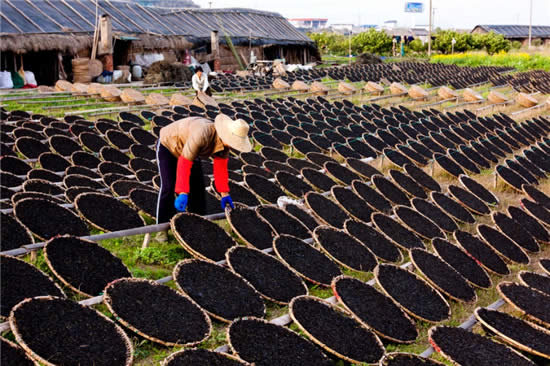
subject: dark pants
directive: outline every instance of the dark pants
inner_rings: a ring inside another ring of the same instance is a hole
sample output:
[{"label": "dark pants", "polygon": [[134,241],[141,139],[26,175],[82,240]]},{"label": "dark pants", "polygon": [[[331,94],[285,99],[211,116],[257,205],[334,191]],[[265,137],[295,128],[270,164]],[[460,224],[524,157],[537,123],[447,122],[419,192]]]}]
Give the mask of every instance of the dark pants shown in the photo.
[{"label": "dark pants", "polygon": [[[174,205],[175,197],[175,188],[177,172],[177,164],[178,160],[168,149],[158,142],[157,147],[157,162],[161,180],[161,184],[157,204],[157,224],[168,222],[177,212]],[[202,215],[206,214],[206,195],[202,169],[200,160],[196,159],[192,167],[190,177],[190,191],[188,197],[188,204],[186,212],[190,212]]]}]

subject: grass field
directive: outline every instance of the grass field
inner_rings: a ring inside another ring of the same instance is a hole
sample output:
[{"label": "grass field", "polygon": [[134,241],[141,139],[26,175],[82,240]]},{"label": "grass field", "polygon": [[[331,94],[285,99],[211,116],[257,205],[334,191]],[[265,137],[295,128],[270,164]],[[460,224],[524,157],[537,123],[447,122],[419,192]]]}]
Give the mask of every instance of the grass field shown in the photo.
[{"label": "grass field", "polygon": [[468,52],[466,53],[443,55],[436,55],[431,57],[430,62],[434,63],[455,64],[461,66],[502,66],[513,67],[520,71],[525,71],[535,69],[542,69],[550,72],[550,56],[541,54],[517,53],[502,53],[491,55],[481,52]]}]

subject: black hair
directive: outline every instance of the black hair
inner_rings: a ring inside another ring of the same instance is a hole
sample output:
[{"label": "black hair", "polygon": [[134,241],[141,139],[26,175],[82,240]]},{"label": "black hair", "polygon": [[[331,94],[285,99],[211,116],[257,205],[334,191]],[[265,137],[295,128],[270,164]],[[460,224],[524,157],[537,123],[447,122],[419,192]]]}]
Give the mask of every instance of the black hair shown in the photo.
[{"label": "black hair", "polygon": [[199,72],[200,70],[202,73],[203,70],[201,66],[197,66],[195,69],[195,73]]}]

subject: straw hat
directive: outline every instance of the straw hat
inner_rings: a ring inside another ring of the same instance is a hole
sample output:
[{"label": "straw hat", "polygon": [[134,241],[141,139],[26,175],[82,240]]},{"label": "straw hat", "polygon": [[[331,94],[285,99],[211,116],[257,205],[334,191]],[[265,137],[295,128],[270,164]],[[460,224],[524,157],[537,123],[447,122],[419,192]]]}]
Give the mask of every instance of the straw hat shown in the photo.
[{"label": "straw hat", "polygon": [[248,123],[241,119],[233,120],[228,116],[224,114],[219,114],[215,120],[215,128],[218,135],[224,143],[232,148],[241,152],[249,152],[252,150],[252,146],[248,137],[249,127]]}]

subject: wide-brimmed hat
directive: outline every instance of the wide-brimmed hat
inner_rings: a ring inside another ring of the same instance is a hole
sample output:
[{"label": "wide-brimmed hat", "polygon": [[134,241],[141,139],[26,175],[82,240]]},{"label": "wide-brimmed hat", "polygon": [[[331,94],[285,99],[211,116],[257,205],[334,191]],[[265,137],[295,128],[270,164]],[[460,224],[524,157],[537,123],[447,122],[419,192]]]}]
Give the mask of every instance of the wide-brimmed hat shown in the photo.
[{"label": "wide-brimmed hat", "polygon": [[241,152],[249,152],[253,149],[248,136],[249,126],[247,122],[241,119],[233,120],[228,116],[224,114],[219,114],[215,119],[215,128],[218,135],[224,143],[232,148]]}]

